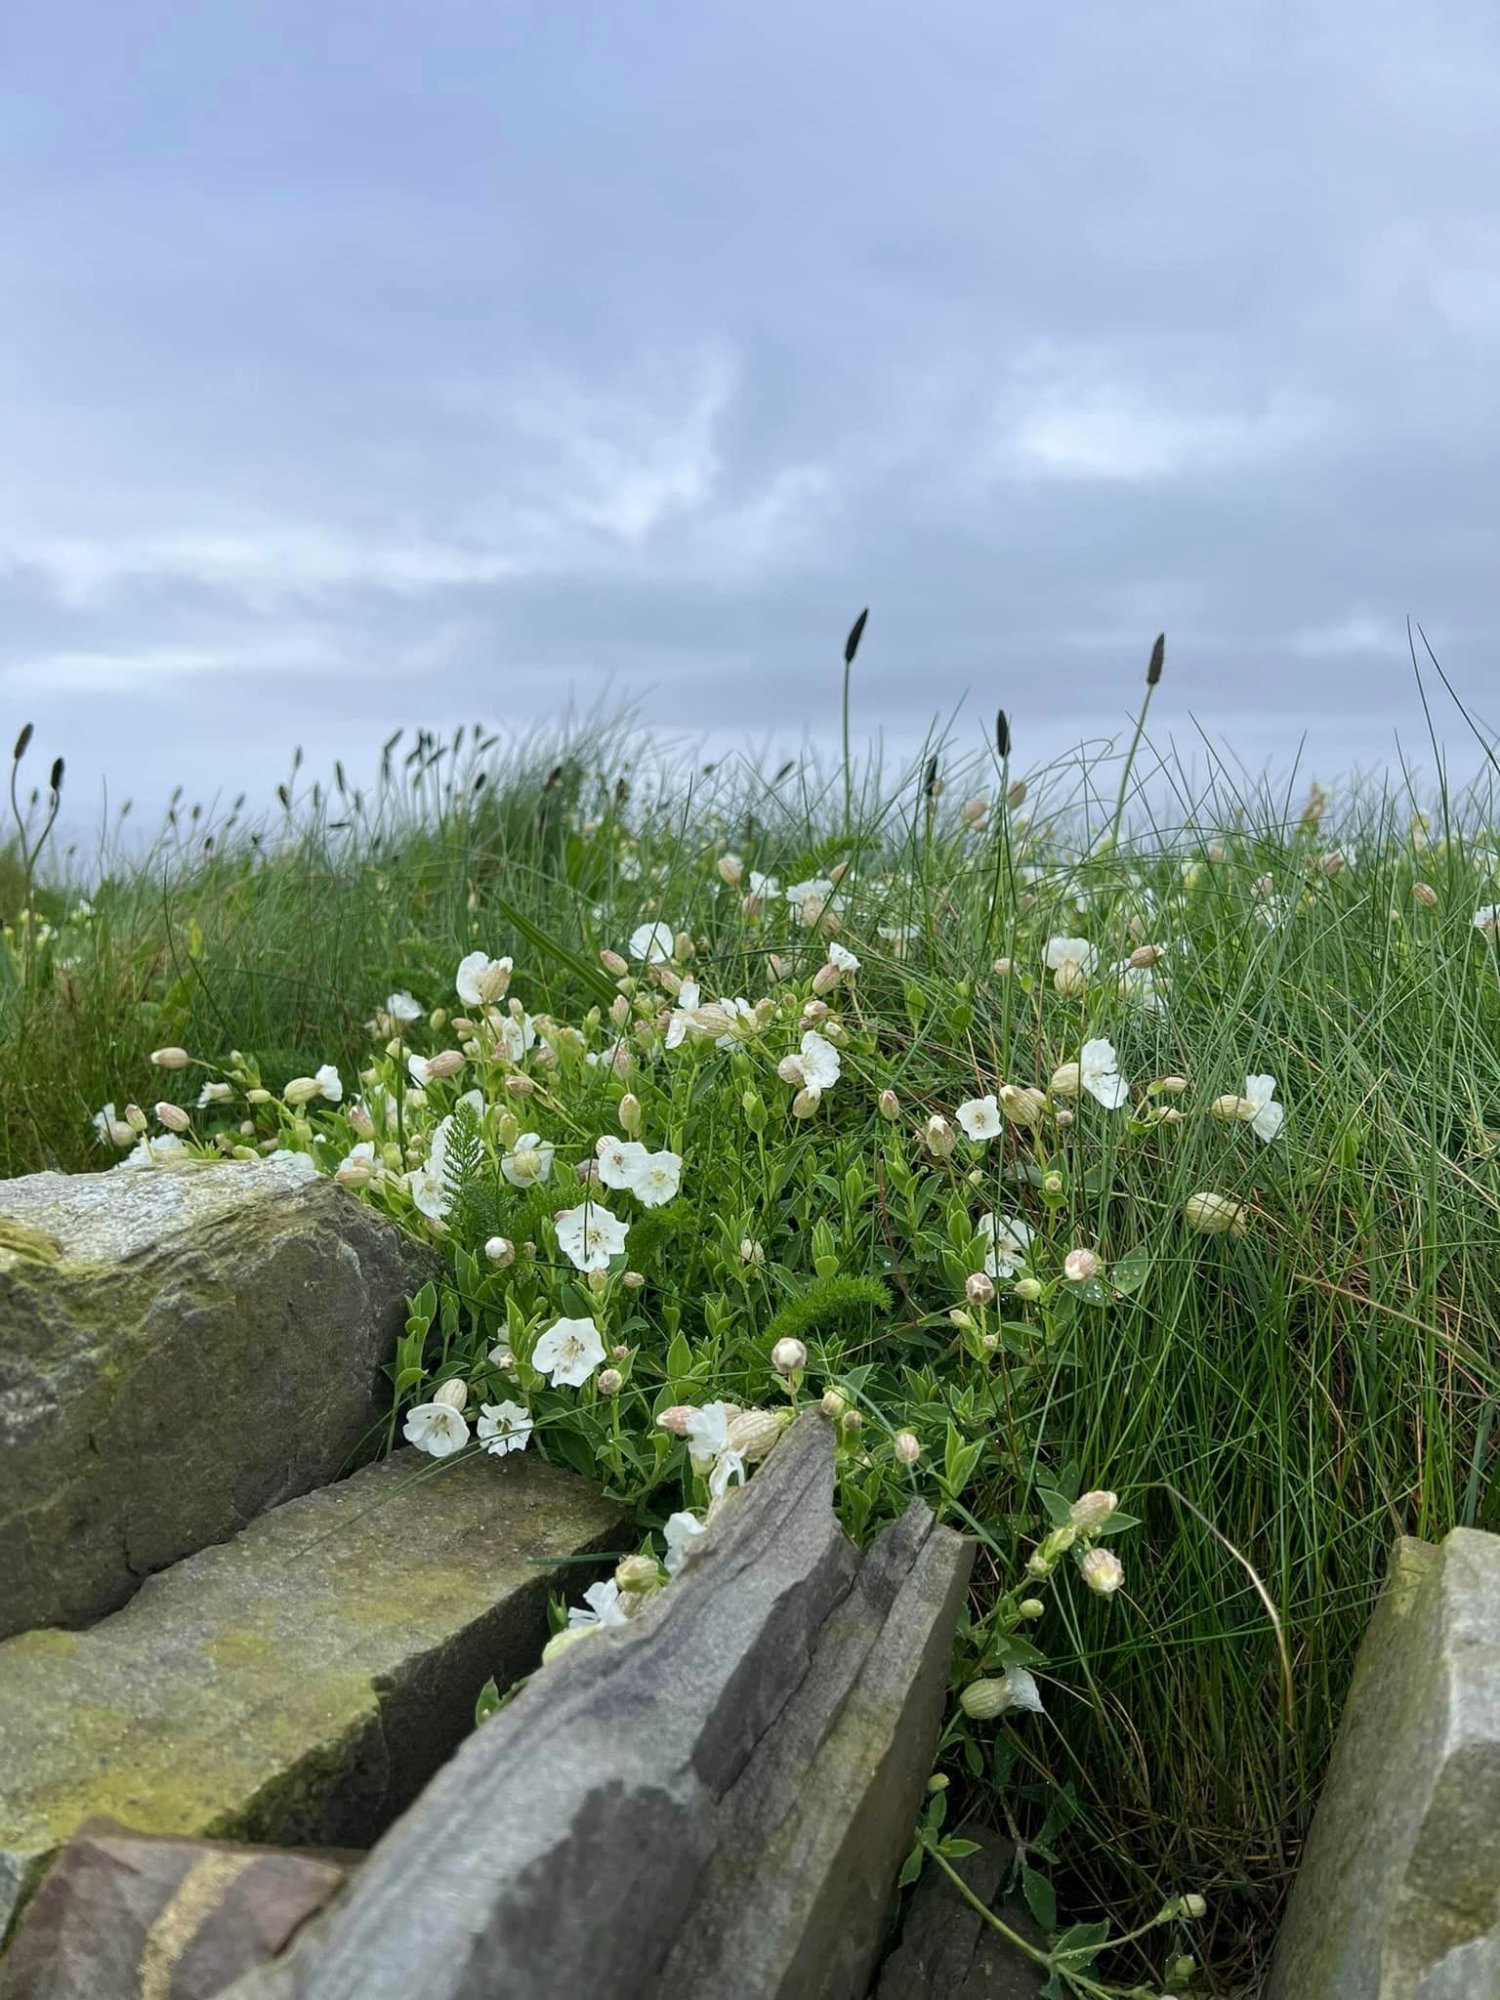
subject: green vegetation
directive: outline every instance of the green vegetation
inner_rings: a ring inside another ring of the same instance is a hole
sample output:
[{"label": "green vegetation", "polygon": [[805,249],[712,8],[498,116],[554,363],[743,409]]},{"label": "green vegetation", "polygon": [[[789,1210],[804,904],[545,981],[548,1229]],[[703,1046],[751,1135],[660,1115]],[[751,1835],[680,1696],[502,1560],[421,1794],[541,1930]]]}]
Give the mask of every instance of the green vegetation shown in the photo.
[{"label": "green vegetation", "polygon": [[[718,1398],[765,1411],[839,1394],[863,1428],[840,1432],[841,1504],[852,1531],[869,1533],[916,1492],[982,1540],[955,1683],[1034,1672],[1046,1713],[1014,1700],[987,1718],[956,1702],[945,1742],[950,1822],[974,1806],[1028,1839],[1032,1907],[1143,1934],[1105,1963],[1112,1979],[1218,1992],[1246,1973],[1272,1934],[1391,1537],[1500,1525],[1494,1454],[1500,1367],[1500,869],[1485,801],[1438,801],[1429,818],[1391,788],[1291,798],[1150,758],[1148,793],[1116,763],[1081,761],[1012,784],[1004,726],[997,755],[964,772],[938,747],[902,781],[850,769],[692,772],[607,729],[498,758],[477,732],[390,748],[376,789],[286,787],[280,816],[252,833],[178,813],[153,854],[78,893],[35,887],[25,855],[0,870],[12,917],[0,955],[0,1171],[104,1166],[117,1156],[90,1122],[106,1101],[127,1145],[126,1097],[169,1097],[190,1116],[189,1150],[311,1149],[361,1194],[452,1245],[451,1289],[418,1305],[396,1372],[399,1425],[446,1380],[469,1383],[473,1404],[522,1410],[545,1452],[590,1469],[640,1504],[644,1528],[709,1497],[665,1411]],[[587,1198],[573,1169],[637,1115],[644,1145],[681,1158],[681,1193],[654,1207],[625,1179],[586,1192],[629,1226],[629,1244],[592,1275],[565,1252],[557,1216]],[[1068,1549],[1028,1582],[1026,1567],[1084,1487],[1119,1494],[1124,1588],[1099,1596]],[[620,1387],[551,1382],[532,1351],[556,1318],[596,1318]],[[786,1073],[809,1027],[838,1051],[836,1080]],[[455,1001],[455,967],[513,956],[475,1003]],[[409,1101],[408,1053],[463,1058]],[[1148,1923],[1184,1893],[1207,1897],[1204,1923]],[[771,1343],[802,1341],[807,1365],[778,1375]],[[334,1064],[343,1096],[298,1085]],[[148,1066],[161,1048],[186,1050],[190,1068]]]}]

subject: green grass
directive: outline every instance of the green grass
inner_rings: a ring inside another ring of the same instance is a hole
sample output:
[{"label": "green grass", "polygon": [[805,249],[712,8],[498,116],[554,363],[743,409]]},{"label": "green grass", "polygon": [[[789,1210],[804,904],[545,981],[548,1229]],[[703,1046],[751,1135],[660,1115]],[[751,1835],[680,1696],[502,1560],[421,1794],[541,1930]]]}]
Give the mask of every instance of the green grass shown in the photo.
[{"label": "green grass", "polygon": [[[860,882],[844,930],[864,961],[858,992],[878,1062],[908,1107],[945,1110],[1001,1078],[1043,1083],[1084,1027],[1112,1034],[1129,1078],[1188,1077],[1194,1114],[1134,1136],[1090,1114],[1098,1145],[1048,1140],[1066,1182],[1050,1214],[1055,1232],[1143,1275],[1104,1309],[1062,1299],[1056,1352],[1041,1369],[1001,1359],[992,1381],[1001,1417],[964,1503],[998,1538],[1067,1467],[1118,1491],[1143,1524],[1121,1543],[1129,1586],[1105,1617],[1082,1592],[1059,1592],[1037,1634],[1050,1660],[1046,1727],[1005,1729],[977,1787],[1033,1836],[1062,1787],[1078,1802],[1062,1848],[1067,1914],[1109,1911],[1123,1924],[1187,1889],[1209,1896],[1214,1922],[1196,1946],[1224,1986],[1263,1954],[1298,1854],[1352,1662],[1394,1534],[1439,1537],[1456,1524],[1500,1529],[1495,1417],[1500,1371],[1500,996],[1495,941],[1474,926],[1475,908],[1498,901],[1486,800],[1443,802],[1425,832],[1399,789],[1356,787],[1323,812],[1212,767],[1205,782],[1157,762],[1112,845],[1119,766],[1080,761],[1032,776],[1024,805],[966,833],[955,810],[967,790],[995,792],[995,768],[956,772],[935,798],[925,755],[912,773],[690,771],[624,732],[599,731],[496,758],[477,736],[393,754],[368,797],[303,785],[262,828],[209,828],[183,811],[150,855],[111,869],[90,891],[93,915],[69,920],[76,893],[54,885],[38,899],[55,932],[27,949],[14,921],[0,959],[0,1173],[106,1165],[88,1121],[104,1101],[164,1094],[172,1080],[146,1063],[155,1046],[253,1054],[272,1089],[331,1060],[350,1075],[370,1059],[366,1019],[393,987],[451,1007],[453,965],[466,950],[513,951],[528,1007],[574,1021],[599,1000],[596,954],[657,913],[698,935],[706,992],[765,991],[767,934],[740,922],[712,867],[724,849],[787,882],[848,860]],[[1041,944],[1052,934],[1086,935],[1107,962],[1146,938],[1172,946],[1165,1013],[1059,998],[1041,974]],[[1261,1070],[1275,1074],[1288,1123],[1273,1145],[1201,1113]],[[830,1124],[830,1173],[875,1168],[886,1140],[873,1104],[860,1100]],[[1244,1240],[1184,1231],[1182,1202],[1200,1187],[1229,1193],[1250,1212]],[[874,1192],[847,1226],[869,1272],[891,1280],[889,1239]],[[0,881],[15,919],[28,887],[13,855]],[[984,1549],[980,1588],[1009,1586],[1000,1554]],[[932,1343],[931,1299],[899,1319]],[[1151,1957],[1125,1956],[1122,1977],[1161,1977]],[[912,932],[902,956],[877,921]]]}]

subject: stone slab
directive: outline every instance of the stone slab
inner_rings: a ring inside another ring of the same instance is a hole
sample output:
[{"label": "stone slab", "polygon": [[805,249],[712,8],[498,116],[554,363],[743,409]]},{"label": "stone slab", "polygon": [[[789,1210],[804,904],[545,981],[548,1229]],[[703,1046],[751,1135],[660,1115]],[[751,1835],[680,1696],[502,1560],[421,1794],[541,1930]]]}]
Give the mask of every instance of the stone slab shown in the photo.
[{"label": "stone slab", "polygon": [[611,1546],[623,1515],[586,1482],[527,1453],[436,1464],[410,1450],[261,1517],[232,1542],[211,1547],[148,1580],[128,1606],[82,1634],[44,1628],[0,1644],[0,1931],[52,1852],[86,1820],[102,1813],[146,1832],[300,1845],[367,1846],[470,1731],[476,1693],[491,1674],[503,1683],[532,1670],[544,1639],[547,1591],[581,1589],[591,1571],[558,1566],[581,1553]]},{"label": "stone slab", "polygon": [[1479,2000],[1500,1994],[1500,1538],[1460,1528],[1437,1547],[1403,1538],[1394,1548],[1388,1579],[1360,1653],[1330,1767],[1275,1955],[1267,2000]]},{"label": "stone slab", "polygon": [[83,1624],[126,1603],[144,1576],[233,1533],[270,1506],[329,1482],[369,1452],[390,1392],[382,1375],[404,1323],[406,1298],[425,1281],[431,1257],[298,1155],[251,1162],[200,1163],[78,1176],[44,1173],[0,1184],[0,1639],[35,1626]]},{"label": "stone slab", "polygon": [[[928,1863],[910,1898],[899,1940],[882,1965],[873,2000],[1037,2000],[1046,1981],[1046,1972],[986,1923],[938,1868]],[[1015,1861],[1013,1844],[990,1829],[964,1826],[962,1836],[977,1843],[975,1852],[952,1863],[956,1871],[985,1905],[993,1907]],[[1045,1942],[1027,1910],[1008,1901],[997,1912],[1009,1928],[1038,1948]]]},{"label": "stone slab", "polygon": [[[970,1547],[917,1508],[861,1563],[832,1514],[833,1448],[830,1428],[814,1413],[801,1418],[688,1554],[677,1580],[624,1627],[603,1632],[563,1653],[469,1740],[372,1854],[347,1894],[279,1963],[236,1982],[231,2000],[462,2000],[524,1994],[530,2000],[677,1995],[833,1996],[861,1992],[931,1759]],[[671,1956],[687,1939],[723,1930],[727,1946],[678,1969]],[[789,1893],[780,1873],[810,1860],[811,1894]]]},{"label": "stone slab", "polygon": [[145,1836],[101,1817],[81,1827],[48,1872],[0,1969],[0,2000],[211,2000],[238,1976],[282,1952],[302,1926],[331,1900],[360,1857],[331,1850],[301,1851]]}]

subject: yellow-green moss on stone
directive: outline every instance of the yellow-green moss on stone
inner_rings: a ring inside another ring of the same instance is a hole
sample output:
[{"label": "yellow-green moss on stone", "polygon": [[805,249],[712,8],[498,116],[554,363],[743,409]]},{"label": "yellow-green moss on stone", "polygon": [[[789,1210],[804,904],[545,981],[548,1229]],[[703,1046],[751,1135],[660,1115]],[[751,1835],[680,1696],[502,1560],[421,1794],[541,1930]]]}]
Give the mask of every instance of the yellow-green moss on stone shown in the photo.
[{"label": "yellow-green moss on stone", "polygon": [[433,1472],[431,1462],[405,1452],[344,1482],[271,1511],[231,1543],[210,1548],[149,1580],[130,1604],[85,1633],[37,1630],[0,1643],[0,1735],[6,1766],[0,1789],[0,1930],[50,1855],[86,1819],[100,1813],[147,1832],[353,1847],[368,1844],[468,1731],[477,1690],[492,1673],[504,1683],[534,1667],[544,1635],[547,1590],[582,1587],[590,1573],[556,1568],[562,1559],[613,1544],[622,1514],[587,1483],[531,1457],[475,1458]]}]

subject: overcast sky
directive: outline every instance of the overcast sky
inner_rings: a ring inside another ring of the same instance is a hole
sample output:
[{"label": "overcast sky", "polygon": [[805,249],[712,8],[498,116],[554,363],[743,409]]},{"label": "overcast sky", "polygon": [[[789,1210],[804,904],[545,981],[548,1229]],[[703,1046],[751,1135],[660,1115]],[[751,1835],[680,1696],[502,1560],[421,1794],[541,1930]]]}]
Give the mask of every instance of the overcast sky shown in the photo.
[{"label": "overcast sky", "polygon": [[396,724],[517,723],[626,694],[672,733],[783,741],[836,727],[840,642],[855,610],[873,606],[856,682],[859,723],[905,742],[966,697],[975,742],[997,702],[1014,712],[1018,758],[1121,726],[1157,628],[1170,642],[1155,724],[1188,742],[1192,716],[1251,763],[1288,758],[1304,733],[1324,775],[1423,746],[1404,627],[1415,616],[1481,713],[1500,712],[1500,13],[1493,0],[1071,1],[577,0],[10,0],[0,24],[0,721],[36,719],[40,750],[67,753],[74,813],[99,794],[269,790],[299,740],[314,765],[361,760]]}]

